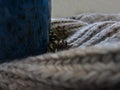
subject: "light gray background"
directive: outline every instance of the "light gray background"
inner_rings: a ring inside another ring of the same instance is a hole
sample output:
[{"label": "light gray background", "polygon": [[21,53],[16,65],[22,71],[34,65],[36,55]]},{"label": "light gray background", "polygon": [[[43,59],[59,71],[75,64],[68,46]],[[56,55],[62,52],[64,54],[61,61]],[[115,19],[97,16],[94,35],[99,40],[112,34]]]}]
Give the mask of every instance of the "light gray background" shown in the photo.
[{"label": "light gray background", "polygon": [[52,0],[52,17],[64,17],[76,15],[82,13],[87,13],[92,12],[92,13],[96,12],[101,13],[120,13],[120,0]]}]

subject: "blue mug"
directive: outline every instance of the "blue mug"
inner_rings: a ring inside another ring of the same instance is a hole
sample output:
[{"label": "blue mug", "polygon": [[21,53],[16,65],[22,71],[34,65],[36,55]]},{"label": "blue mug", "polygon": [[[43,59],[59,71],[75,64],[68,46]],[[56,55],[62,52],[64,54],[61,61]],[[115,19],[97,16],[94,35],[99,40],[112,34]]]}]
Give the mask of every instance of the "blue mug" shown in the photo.
[{"label": "blue mug", "polygon": [[48,45],[49,41],[49,30],[50,26],[51,8],[51,0],[0,0],[0,62],[5,62],[10,61],[14,59],[18,59],[25,58],[25,57],[38,55],[46,52],[47,50]]}]

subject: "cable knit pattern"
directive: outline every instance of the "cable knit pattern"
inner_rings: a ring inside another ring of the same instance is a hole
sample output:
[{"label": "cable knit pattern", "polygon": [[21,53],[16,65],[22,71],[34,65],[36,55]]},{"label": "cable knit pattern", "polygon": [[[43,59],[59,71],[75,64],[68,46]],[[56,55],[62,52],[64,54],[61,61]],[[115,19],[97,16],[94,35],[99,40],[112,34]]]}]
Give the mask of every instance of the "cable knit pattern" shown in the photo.
[{"label": "cable knit pattern", "polygon": [[[119,85],[120,81],[120,30],[120,15],[116,14],[112,15],[104,14],[81,14],[81,15],[69,17],[70,18],[62,18],[52,19],[51,28],[51,32],[49,33],[53,33],[56,34],[59,40],[61,39],[67,42],[68,47],[70,48],[62,48],[63,51],[61,51],[54,53],[50,53],[50,52],[46,54],[34,57],[29,57],[19,61],[17,60],[14,61],[9,63],[4,63],[0,65],[0,90],[118,90],[120,89]],[[56,46],[58,50],[60,48]],[[63,49],[67,49],[68,50],[63,50]]]}]

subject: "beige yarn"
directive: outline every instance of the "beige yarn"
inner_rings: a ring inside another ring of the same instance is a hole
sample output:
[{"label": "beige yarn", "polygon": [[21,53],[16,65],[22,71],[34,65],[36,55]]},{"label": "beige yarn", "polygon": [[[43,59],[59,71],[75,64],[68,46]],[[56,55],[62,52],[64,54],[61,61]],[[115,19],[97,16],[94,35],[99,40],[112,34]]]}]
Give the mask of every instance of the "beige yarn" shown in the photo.
[{"label": "beige yarn", "polygon": [[[8,63],[4,63],[0,65],[0,90],[118,90],[120,89],[119,85],[120,81],[120,24],[119,20],[120,15],[95,14],[83,14],[74,17],[58,19],[53,19],[52,22],[51,30],[57,34],[61,39],[64,39],[69,43],[67,44],[71,46],[69,50],[66,50],[55,53],[49,53],[42,55],[33,57],[29,57],[24,59],[20,61],[15,60],[15,61]],[[65,32],[63,35],[58,33],[57,31]]]}]

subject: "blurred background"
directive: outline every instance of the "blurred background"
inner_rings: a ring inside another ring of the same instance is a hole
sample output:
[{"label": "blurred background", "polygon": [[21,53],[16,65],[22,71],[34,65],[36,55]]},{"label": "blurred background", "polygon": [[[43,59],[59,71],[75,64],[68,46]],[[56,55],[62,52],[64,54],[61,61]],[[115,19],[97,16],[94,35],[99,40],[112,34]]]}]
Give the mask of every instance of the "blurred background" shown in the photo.
[{"label": "blurred background", "polygon": [[52,0],[52,17],[66,17],[80,14],[81,13],[96,13],[94,12],[99,13],[120,13],[120,0]]}]

